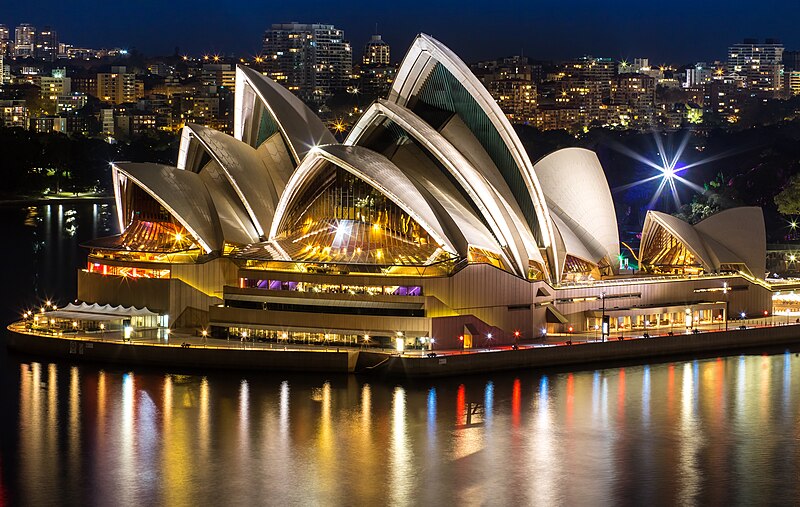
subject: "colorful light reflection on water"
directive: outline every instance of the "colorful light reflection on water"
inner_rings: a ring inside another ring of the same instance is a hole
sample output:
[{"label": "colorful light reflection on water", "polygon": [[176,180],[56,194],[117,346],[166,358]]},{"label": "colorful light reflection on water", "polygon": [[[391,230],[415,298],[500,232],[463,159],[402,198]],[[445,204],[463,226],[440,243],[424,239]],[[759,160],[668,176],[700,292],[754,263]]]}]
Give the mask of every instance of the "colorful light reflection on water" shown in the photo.
[{"label": "colorful light reflection on water", "polygon": [[321,504],[539,504],[690,503],[716,504],[792,503],[797,493],[800,384],[791,374],[800,358],[789,352],[783,355],[730,357],[579,372],[510,375],[398,385],[343,376],[324,379],[220,373],[207,376],[129,371],[8,359],[7,379],[19,397],[4,403],[3,412],[13,415],[13,445],[4,447],[1,491],[14,503],[40,506],[58,498],[74,504],[257,504],[266,503]]}]

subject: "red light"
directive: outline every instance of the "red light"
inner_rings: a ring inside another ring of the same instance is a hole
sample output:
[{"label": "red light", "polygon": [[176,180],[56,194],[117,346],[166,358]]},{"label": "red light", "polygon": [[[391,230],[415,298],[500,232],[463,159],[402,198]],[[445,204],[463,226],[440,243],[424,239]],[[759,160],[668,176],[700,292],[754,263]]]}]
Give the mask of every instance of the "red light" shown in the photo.
[{"label": "red light", "polygon": [[515,334],[514,332],[515,337],[519,337],[520,333],[519,331],[515,331]]},{"label": "red light", "polygon": [[768,316],[768,311],[766,310],[762,313],[764,313],[764,316]]},{"label": "red light", "polygon": [[462,341],[464,340],[463,334],[462,336],[459,336],[459,340]]},{"label": "red light", "polygon": [[573,332],[573,328],[574,327],[570,326],[569,325],[568,330],[570,333]]}]

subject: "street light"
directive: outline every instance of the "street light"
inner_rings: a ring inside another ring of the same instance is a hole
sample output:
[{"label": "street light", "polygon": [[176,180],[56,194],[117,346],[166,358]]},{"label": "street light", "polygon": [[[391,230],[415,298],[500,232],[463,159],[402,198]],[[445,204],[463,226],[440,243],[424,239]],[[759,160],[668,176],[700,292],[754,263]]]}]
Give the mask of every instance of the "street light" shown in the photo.
[{"label": "street light", "polygon": [[602,291],[600,295],[602,306],[602,310],[601,323],[602,327],[601,334],[601,339],[604,343],[607,335],[608,336],[610,329],[610,325],[605,313],[605,300],[606,292]]}]

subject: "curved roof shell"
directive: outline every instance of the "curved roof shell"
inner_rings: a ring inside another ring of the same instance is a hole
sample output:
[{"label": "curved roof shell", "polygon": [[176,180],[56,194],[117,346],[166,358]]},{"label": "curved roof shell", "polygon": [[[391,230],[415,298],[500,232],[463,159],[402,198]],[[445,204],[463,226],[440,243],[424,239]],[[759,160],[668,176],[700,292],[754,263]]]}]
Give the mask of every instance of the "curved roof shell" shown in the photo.
[{"label": "curved roof shell", "polygon": [[[541,255],[529,230],[524,224],[514,220],[514,215],[522,216],[504,181],[499,189],[491,185],[480,171],[439,132],[407,108],[391,102],[378,99],[362,116],[356,124],[345,142],[346,145],[360,145],[361,138],[373,124],[383,118],[388,118],[416,140],[426,150],[448,171],[454,181],[466,194],[475,205],[485,223],[491,230],[501,250],[508,251],[516,271],[521,274],[526,274],[529,258],[541,263]],[[414,169],[402,167],[407,171]],[[499,250],[490,246],[490,250]]]},{"label": "curved roof shell", "polygon": [[[606,257],[612,262],[619,254],[619,236],[613,199],[601,163],[594,152],[581,148],[565,148],[552,153],[539,160],[534,166],[535,171],[546,198],[551,217],[558,217],[559,221],[558,228],[562,236],[571,235],[568,247],[573,251],[565,252],[596,264]],[[566,234],[564,227],[568,228],[570,232]]]},{"label": "curved roof shell", "polygon": [[222,132],[206,127],[194,124],[187,124],[184,128],[181,153],[186,155],[179,158],[178,168],[199,172],[203,169],[198,164],[202,157],[197,156],[191,147],[196,140],[219,165],[241,201],[254,225],[259,236],[263,236],[271,223],[278,198],[275,180],[288,180],[290,173],[283,168],[277,167],[267,168],[254,148]]},{"label": "curved roof shell", "polygon": [[[763,278],[766,271],[766,235],[764,218],[762,209],[758,207],[738,207],[722,211],[705,219],[693,226],[704,238],[710,252],[717,257],[718,264],[736,263],[728,258],[734,258],[747,266],[753,276]],[[721,245],[729,254],[717,248],[712,247],[713,243]]]},{"label": "curved roof shell", "polygon": [[[267,111],[280,132],[294,162],[295,166],[300,164],[307,154],[313,147],[337,142],[332,134],[322,122],[302,101],[281,85],[251,68],[237,65],[236,77],[234,137],[257,148],[256,142],[247,131],[247,126],[259,120],[253,114],[257,109],[253,100],[257,97],[261,104]],[[249,100],[247,90],[252,90],[254,96]]]},{"label": "curved roof shell", "polygon": [[657,232],[659,227],[663,228],[682,243],[701,263],[706,272],[719,272],[724,265],[742,265],[755,277],[763,278],[765,274],[766,254],[766,237],[763,212],[759,207],[739,207],[722,211],[692,226],[676,217],[655,211],[648,211],[643,229],[641,243],[644,247]]},{"label": "curved roof shell", "polygon": [[270,239],[274,238],[280,229],[285,216],[290,209],[293,200],[304,186],[309,184],[327,162],[342,168],[368,183],[395,203],[428,232],[435,241],[450,253],[457,254],[457,250],[445,231],[436,214],[425,197],[403,171],[381,154],[362,147],[335,144],[318,147],[311,151],[308,156],[294,174],[280,200],[270,231]]},{"label": "curved roof shell", "polygon": [[112,166],[115,185],[115,195],[121,229],[128,225],[122,223],[126,213],[119,187],[121,176],[128,178],[152,197],[181,223],[192,235],[207,253],[221,249],[223,245],[223,236],[213,201],[203,182],[198,174],[165,165],[152,163],[114,163]]},{"label": "curved roof shell", "polygon": [[440,64],[446,71],[445,77],[451,77],[443,86],[460,87],[468,97],[456,99],[438,94],[444,102],[449,102],[452,110],[461,110],[471,121],[470,128],[490,155],[514,194],[533,233],[539,236],[542,246],[550,250],[550,255],[554,257],[555,239],[553,227],[549,220],[544,195],[527,153],[509,121],[491,95],[464,63],[448,48],[435,39],[421,33],[415,40],[398,70],[389,98],[391,102],[413,108],[430,77]]}]

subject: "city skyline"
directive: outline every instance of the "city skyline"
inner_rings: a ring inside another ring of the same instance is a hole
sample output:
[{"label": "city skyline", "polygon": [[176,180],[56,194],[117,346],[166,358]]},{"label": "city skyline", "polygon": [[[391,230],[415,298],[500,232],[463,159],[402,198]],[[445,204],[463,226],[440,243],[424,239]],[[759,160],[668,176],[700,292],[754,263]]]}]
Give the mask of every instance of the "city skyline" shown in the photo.
[{"label": "city skyline", "polygon": [[[46,0],[43,5],[12,4],[5,9],[3,22],[10,27],[25,23],[41,26],[49,25],[59,32],[60,38],[77,46],[124,47],[152,55],[170,55],[178,46],[182,53],[257,54],[263,34],[270,24],[291,21],[335,24],[343,28],[347,39],[357,48],[361,47],[377,29],[390,44],[405,45],[419,32],[430,33],[447,42],[469,61],[522,53],[533,58],[556,59],[588,54],[625,59],[648,56],[653,62],[682,64],[697,61],[722,59],[729,44],[747,37],[780,39],[788,49],[800,48],[800,39],[791,23],[800,13],[800,6],[774,3],[774,9],[765,8],[749,14],[746,28],[741,28],[738,11],[728,3],[712,2],[697,6],[681,1],[666,10],[658,6],[622,4],[611,13],[607,8],[581,0],[577,6],[543,8],[539,5],[477,6],[452,2],[432,6],[420,3],[408,5],[405,11],[427,13],[399,21],[392,7],[358,1],[346,14],[335,6],[313,1],[301,10],[294,6],[276,5],[266,9],[255,2],[242,2],[235,10],[201,1],[193,3],[191,10],[186,3],[158,4],[159,16],[152,16],[154,2],[146,1],[134,7],[115,6],[117,16],[86,29],[91,22],[83,13],[93,8],[84,0],[67,4]],[[195,29],[208,23],[208,19],[214,19],[214,31]],[[776,8],[782,15],[775,17]]]}]

